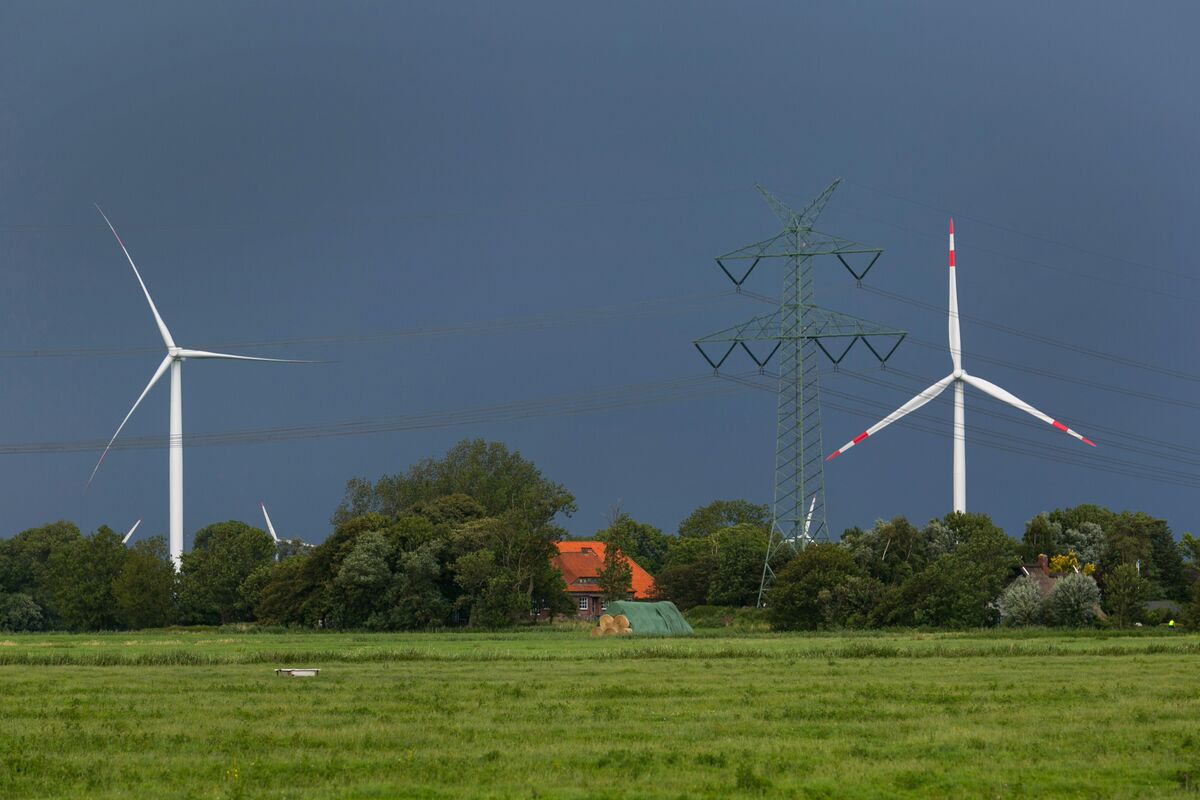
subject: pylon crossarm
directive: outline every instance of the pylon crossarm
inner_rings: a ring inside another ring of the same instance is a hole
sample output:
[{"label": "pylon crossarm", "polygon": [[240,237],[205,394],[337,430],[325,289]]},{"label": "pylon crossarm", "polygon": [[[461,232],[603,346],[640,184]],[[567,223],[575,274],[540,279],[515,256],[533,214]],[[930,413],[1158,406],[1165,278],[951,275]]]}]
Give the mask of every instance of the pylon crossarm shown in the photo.
[{"label": "pylon crossarm", "polygon": [[906,336],[906,332],[899,332],[895,341],[887,352],[883,354],[873,346],[869,337],[862,337],[864,343],[879,361],[881,365],[886,363],[899,346]]},{"label": "pylon crossarm", "polygon": [[855,270],[853,266],[844,258],[845,253],[837,253],[836,257],[857,281],[861,281],[871,269],[882,254],[882,249],[866,250],[860,252],[868,252],[873,254],[866,266],[860,271]]},{"label": "pylon crossarm", "polygon": [[895,336],[902,337],[906,335],[904,331],[893,329],[840,312],[814,305],[804,304],[799,309],[804,322],[798,329],[785,331],[781,323],[784,313],[784,309],[756,316],[747,321],[701,338],[692,342],[703,352],[702,345],[707,343],[775,340],[784,341],[845,337]]},{"label": "pylon crossarm", "polygon": [[[793,231],[783,231],[775,236],[750,244],[716,257],[717,263],[736,284],[740,285],[759,260],[780,258],[791,259],[824,255],[836,255],[853,275],[859,276],[842,257],[847,255],[868,254],[872,257],[870,264],[861,272],[864,276],[883,251],[879,248],[833,235],[811,231],[803,232],[798,243]],[[753,261],[752,265],[740,279],[734,279],[729,270],[737,261]]]},{"label": "pylon crossarm", "polygon": [[756,188],[784,225],[790,228],[811,228],[827,203],[840,184],[841,178],[836,179],[801,211],[798,213],[785,203],[777,198],[763,186],[756,184]]}]

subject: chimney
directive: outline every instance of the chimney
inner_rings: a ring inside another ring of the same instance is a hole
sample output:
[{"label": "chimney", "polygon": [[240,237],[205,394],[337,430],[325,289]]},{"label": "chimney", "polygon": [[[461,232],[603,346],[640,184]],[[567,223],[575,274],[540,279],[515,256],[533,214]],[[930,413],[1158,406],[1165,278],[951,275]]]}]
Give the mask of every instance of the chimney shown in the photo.
[{"label": "chimney", "polygon": [[1039,567],[1048,573],[1049,571],[1049,567],[1048,556],[1045,554],[1038,554],[1038,563]]}]

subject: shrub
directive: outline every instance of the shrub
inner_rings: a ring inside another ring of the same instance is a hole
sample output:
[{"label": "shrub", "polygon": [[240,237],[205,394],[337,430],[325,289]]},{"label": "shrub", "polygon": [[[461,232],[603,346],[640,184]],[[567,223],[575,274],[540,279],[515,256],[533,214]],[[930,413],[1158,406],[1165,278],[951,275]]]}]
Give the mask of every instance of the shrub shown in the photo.
[{"label": "shrub", "polygon": [[1193,582],[1192,591],[1192,598],[1190,603],[1186,609],[1184,615],[1190,627],[1196,629],[1200,629],[1200,580]]},{"label": "shrub", "polygon": [[44,616],[41,608],[31,596],[23,593],[16,593],[8,595],[0,595],[0,630],[17,632],[41,630],[44,622]]},{"label": "shrub", "polygon": [[1041,593],[1033,579],[1027,576],[1023,576],[1011,584],[1001,595],[1000,604],[1005,620],[1011,625],[1020,626],[1039,624],[1044,620],[1045,606]]},{"label": "shrub", "polygon": [[850,577],[858,575],[858,567],[852,555],[847,549],[835,544],[814,544],[805,548],[780,571],[767,599],[768,617],[774,627],[781,629],[813,629],[830,624],[826,612],[828,594],[823,598],[822,593],[833,592]]},{"label": "shrub", "polygon": [[1092,577],[1079,573],[1072,573],[1058,580],[1048,599],[1050,614],[1056,624],[1071,627],[1080,627],[1091,624],[1095,618],[1095,608],[1100,598],[1098,586]]}]

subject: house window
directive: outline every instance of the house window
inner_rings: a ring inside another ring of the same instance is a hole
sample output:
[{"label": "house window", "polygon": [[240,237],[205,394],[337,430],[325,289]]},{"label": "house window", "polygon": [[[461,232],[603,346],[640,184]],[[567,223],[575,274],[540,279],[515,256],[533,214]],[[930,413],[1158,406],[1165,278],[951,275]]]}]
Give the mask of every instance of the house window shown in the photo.
[{"label": "house window", "polygon": [[579,598],[578,605],[579,610],[588,610],[589,606],[589,598],[585,596]]}]

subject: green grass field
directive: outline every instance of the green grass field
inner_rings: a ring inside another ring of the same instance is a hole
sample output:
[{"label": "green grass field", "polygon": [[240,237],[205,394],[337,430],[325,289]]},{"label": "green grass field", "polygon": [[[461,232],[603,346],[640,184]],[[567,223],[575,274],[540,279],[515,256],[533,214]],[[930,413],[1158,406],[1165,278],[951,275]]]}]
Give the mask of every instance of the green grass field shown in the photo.
[{"label": "green grass field", "polygon": [[[794,635],[706,633],[688,640],[589,639],[581,630],[544,630],[511,633],[384,635],[206,632],[91,635],[0,635],[0,798],[56,797],[337,798],[449,797],[580,798],[1159,796],[1200,792],[1200,635],[1152,630],[1136,633],[1021,633]],[[278,666],[321,666],[317,679],[280,679],[271,671]]]}]

